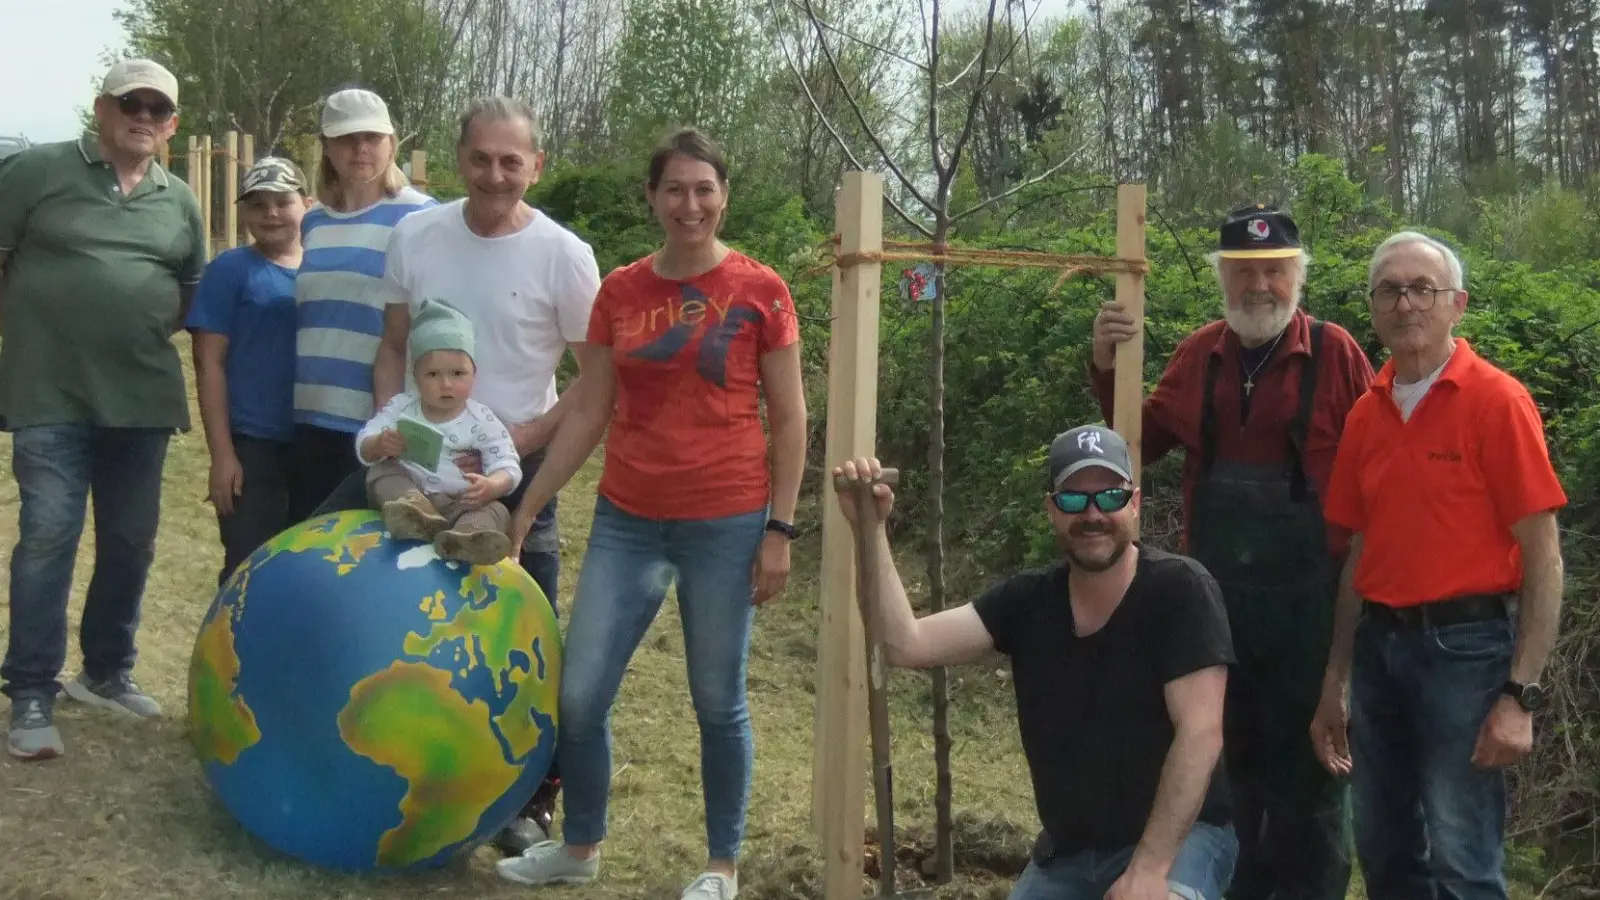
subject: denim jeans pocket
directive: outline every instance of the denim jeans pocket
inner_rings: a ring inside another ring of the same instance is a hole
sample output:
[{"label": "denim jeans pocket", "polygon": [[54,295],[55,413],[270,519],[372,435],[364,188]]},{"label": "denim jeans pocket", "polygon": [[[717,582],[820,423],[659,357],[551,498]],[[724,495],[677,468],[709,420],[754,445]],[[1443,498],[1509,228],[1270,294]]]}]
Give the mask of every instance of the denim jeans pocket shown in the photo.
[{"label": "denim jeans pocket", "polygon": [[1429,631],[1433,643],[1448,657],[1466,660],[1490,660],[1500,656],[1508,656],[1512,651],[1512,627],[1508,617],[1489,620],[1431,627]]}]

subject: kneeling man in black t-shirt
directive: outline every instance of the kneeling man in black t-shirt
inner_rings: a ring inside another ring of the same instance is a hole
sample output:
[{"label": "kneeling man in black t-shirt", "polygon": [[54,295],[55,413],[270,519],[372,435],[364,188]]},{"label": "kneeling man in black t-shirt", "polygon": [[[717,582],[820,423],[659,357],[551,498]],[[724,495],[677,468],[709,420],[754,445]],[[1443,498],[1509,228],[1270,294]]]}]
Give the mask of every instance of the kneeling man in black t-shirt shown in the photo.
[{"label": "kneeling man in black t-shirt", "polygon": [[[1020,731],[1043,827],[1031,861],[1011,893],[1011,900],[1162,900],[1170,894],[1189,900],[1220,900],[1230,881],[1238,849],[1220,762],[1226,669],[1235,659],[1218,585],[1193,559],[1140,545],[1132,537],[1139,506],[1127,444],[1111,429],[1086,425],[1057,436],[1049,451],[1047,510],[1063,560],[1051,566],[1014,575],[968,604],[917,619],[894,565],[884,526],[894,499],[888,485],[875,485],[874,522],[857,523],[852,503],[842,504],[853,527],[872,529],[878,560],[876,619],[890,665],[920,668],[976,662],[995,649],[1011,657]],[[864,482],[882,473],[877,460],[857,459],[835,468],[836,474]]]}]

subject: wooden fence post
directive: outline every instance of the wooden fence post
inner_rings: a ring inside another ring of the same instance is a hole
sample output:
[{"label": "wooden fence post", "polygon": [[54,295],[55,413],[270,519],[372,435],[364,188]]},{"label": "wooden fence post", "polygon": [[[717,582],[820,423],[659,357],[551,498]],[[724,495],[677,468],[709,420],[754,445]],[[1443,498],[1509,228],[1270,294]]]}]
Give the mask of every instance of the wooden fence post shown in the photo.
[{"label": "wooden fence post", "polygon": [[[1143,274],[1122,272],[1115,276],[1115,299],[1132,317],[1139,330],[1134,338],[1116,346],[1113,427],[1130,446],[1135,486],[1139,483],[1142,468],[1141,449],[1143,385],[1145,296]],[[1121,184],[1117,193],[1117,209],[1116,256],[1122,259],[1141,261],[1146,260],[1146,187],[1142,184]]]},{"label": "wooden fence post", "polygon": [[427,155],[426,150],[412,150],[411,159],[411,168],[410,179],[413,186],[422,191],[426,192],[428,187],[427,170]]},{"label": "wooden fence post", "polygon": [[201,200],[200,169],[200,145],[198,137],[194,135],[189,135],[188,142],[185,179],[197,202]]},{"label": "wooden fence post", "polygon": [[314,200],[320,187],[320,174],[322,154],[320,139],[313,142],[311,149],[306,155],[301,167],[307,180],[307,189]]},{"label": "wooden fence post", "polygon": [[224,248],[233,249],[238,245],[238,234],[237,199],[240,172],[239,163],[239,134],[231,129],[225,137],[224,192],[223,202],[224,216]]},{"label": "wooden fence post", "polygon": [[[864,631],[857,602],[853,538],[842,516],[839,493],[827,488],[829,476],[824,475],[820,615],[814,732],[813,810],[824,856],[824,900],[858,900],[862,893],[865,798],[866,701]],[[829,363],[825,463],[829,467],[846,458],[875,455],[881,262],[844,260],[834,271]],[[874,172],[846,172],[836,199],[839,256],[882,251],[882,177]]]},{"label": "wooden fence post", "polygon": [[209,134],[201,137],[201,185],[199,198],[202,212],[202,218],[206,235],[206,258],[208,262],[214,255],[214,223],[212,201],[213,194],[214,164],[213,140]]},{"label": "wooden fence post", "polygon": [[[241,171],[248,172],[256,160],[253,134],[245,133],[242,137],[242,144],[240,164]],[[240,240],[246,245],[253,244],[254,239],[247,229],[241,229],[242,233]]]}]

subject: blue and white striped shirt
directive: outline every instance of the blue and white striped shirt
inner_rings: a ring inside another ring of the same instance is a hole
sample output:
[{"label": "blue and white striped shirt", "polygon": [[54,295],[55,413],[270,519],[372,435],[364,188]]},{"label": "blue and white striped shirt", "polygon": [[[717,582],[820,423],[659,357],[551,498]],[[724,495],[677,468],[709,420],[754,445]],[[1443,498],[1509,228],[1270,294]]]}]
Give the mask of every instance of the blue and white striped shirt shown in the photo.
[{"label": "blue and white striped shirt", "polygon": [[384,280],[386,250],[394,226],[409,213],[438,204],[434,199],[408,186],[398,193],[360,211],[343,214],[320,205],[305,214],[302,225],[303,258],[296,280],[297,324],[294,405],[295,422],[354,434],[374,415],[373,366],[382,337],[386,304],[405,300],[394,285]]}]

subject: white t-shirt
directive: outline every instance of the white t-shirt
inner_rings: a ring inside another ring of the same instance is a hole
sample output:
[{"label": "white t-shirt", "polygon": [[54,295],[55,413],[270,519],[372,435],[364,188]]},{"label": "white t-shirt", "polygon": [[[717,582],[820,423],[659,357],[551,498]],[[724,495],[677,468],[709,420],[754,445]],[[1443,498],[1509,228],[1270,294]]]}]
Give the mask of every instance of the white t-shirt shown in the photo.
[{"label": "white t-shirt", "polygon": [[1391,387],[1393,398],[1399,409],[1403,422],[1408,421],[1417,406],[1439,377],[1450,359],[1448,355],[1444,363],[1417,382],[1410,384],[1403,384],[1396,380]]},{"label": "white t-shirt", "polygon": [[[554,374],[568,343],[585,341],[590,313],[601,279],[591,246],[541,212],[520,232],[493,238],[478,237],[464,224],[464,199],[410,214],[396,226],[387,249],[386,278],[402,289],[414,316],[425,299],[441,299],[463,313],[474,324],[477,377],[472,397],[487,406],[508,424],[526,424],[547,411],[558,399]],[[408,370],[406,383],[409,391],[413,383]]]},{"label": "white t-shirt", "polygon": [[[454,454],[464,450],[477,450],[481,455],[483,473],[487,476],[499,470],[509,470],[513,485],[521,481],[521,464],[509,431],[487,406],[469,398],[464,410],[447,423],[428,422],[443,433],[443,447],[437,468],[431,471],[410,460],[399,460],[419,488],[426,493],[455,495],[469,488],[469,482],[454,462]],[[398,418],[404,415],[423,421],[428,421],[423,415],[419,398],[414,392],[403,392],[394,396],[358,433],[356,438],[357,458],[367,467],[376,463],[359,455],[361,446],[368,438],[396,425]]]}]

